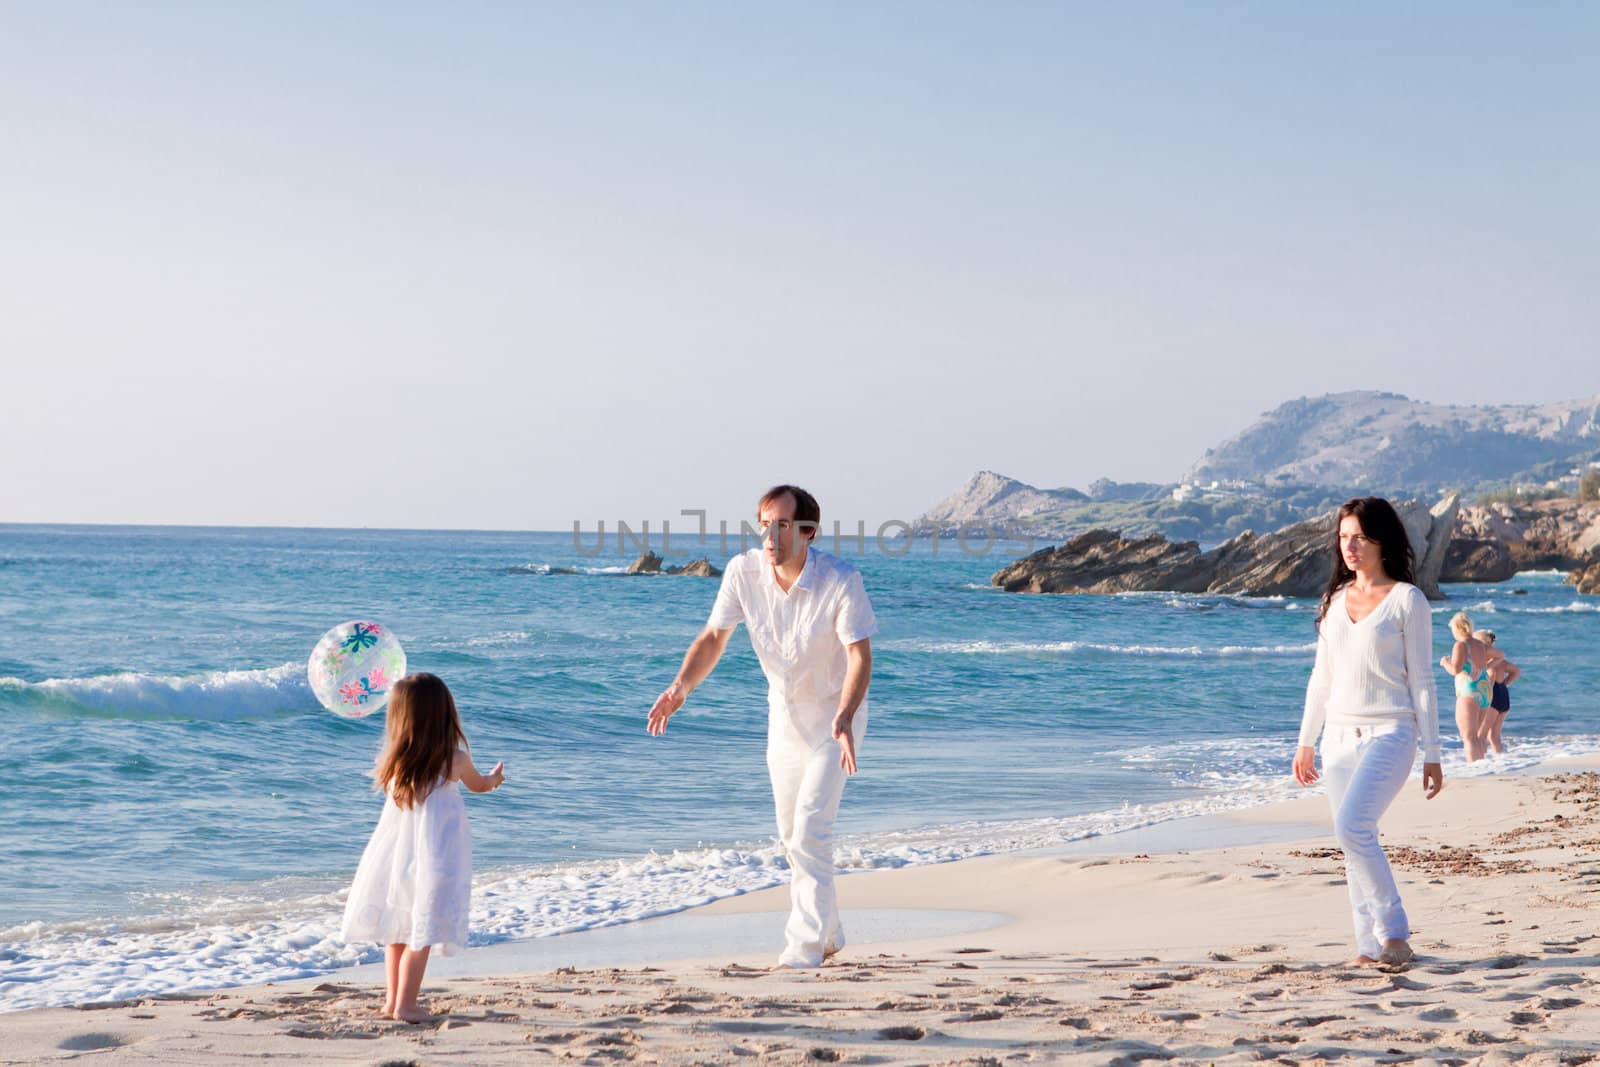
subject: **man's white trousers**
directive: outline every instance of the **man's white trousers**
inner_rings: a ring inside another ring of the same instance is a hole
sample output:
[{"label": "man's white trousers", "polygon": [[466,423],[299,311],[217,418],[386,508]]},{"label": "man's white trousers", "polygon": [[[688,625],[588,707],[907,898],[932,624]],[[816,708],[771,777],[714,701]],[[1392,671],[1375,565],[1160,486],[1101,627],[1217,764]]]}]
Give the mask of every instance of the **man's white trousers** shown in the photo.
[{"label": "man's white trousers", "polygon": [[[848,774],[840,767],[840,745],[831,737],[815,748],[808,747],[787,722],[773,722],[769,734],[767,761],[774,798],[779,839],[785,848],[791,871],[791,912],[785,929],[786,947],[778,962],[797,967],[819,967],[824,958],[846,945],[834,885],[833,827]],[[859,756],[867,718],[864,709],[853,719],[852,730]]]},{"label": "man's white trousers", "polygon": [[1409,937],[1410,929],[1393,874],[1379,842],[1378,820],[1407,782],[1416,757],[1417,733],[1413,722],[1405,721],[1363,727],[1327,725],[1321,743],[1324,776],[1333,813],[1335,835],[1344,853],[1353,924],[1359,953],[1377,960],[1384,940]]}]

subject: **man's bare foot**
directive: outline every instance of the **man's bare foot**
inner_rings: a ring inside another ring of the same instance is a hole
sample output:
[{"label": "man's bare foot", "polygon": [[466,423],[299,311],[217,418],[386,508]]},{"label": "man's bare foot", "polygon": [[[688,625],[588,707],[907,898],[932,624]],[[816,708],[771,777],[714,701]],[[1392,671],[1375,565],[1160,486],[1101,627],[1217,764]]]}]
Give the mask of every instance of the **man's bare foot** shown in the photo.
[{"label": "man's bare foot", "polygon": [[1405,939],[1395,938],[1385,942],[1379,957],[1379,962],[1391,966],[1399,966],[1410,962],[1415,959],[1415,954]]},{"label": "man's bare foot", "polygon": [[1350,961],[1350,965],[1355,966],[1366,966],[1376,964],[1378,961],[1372,957],[1365,954],[1361,954]]}]

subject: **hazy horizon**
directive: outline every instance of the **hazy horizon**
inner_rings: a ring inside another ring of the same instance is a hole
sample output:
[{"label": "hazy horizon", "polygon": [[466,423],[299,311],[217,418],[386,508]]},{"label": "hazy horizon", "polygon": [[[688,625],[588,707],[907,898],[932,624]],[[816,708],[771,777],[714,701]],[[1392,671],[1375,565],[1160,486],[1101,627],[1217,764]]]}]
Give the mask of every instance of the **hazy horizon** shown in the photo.
[{"label": "hazy horizon", "polygon": [[1233,5],[929,5],[481,7],[155,4],[125,7],[70,3],[10,4],[0,16],[0,82],[13,161],[0,172],[0,341],[10,408],[0,424],[0,522],[560,531],[581,523],[672,519],[695,507],[736,523],[768,483],[795,480],[818,493],[827,520],[913,518],[985,468],[1043,487],[1175,479],[1204,452],[1290,398],[1377,388],[1440,404],[1549,403],[1600,394],[1600,314],[1587,294],[1600,262],[1593,184],[1600,146],[1591,100],[1600,11],[1588,5],[1360,4],[1329,10]]}]

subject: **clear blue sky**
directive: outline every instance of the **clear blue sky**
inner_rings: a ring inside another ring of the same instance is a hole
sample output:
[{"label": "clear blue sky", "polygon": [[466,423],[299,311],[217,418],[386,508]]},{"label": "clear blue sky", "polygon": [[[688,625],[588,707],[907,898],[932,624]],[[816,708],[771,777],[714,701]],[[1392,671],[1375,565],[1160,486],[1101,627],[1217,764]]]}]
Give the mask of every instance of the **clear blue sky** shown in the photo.
[{"label": "clear blue sky", "polygon": [[1542,402],[1600,393],[1600,109],[1596,109],[1600,4],[523,4],[35,3],[0,5],[0,275],[0,520],[541,528],[667,517],[697,506],[737,520],[766,482],[796,479],[819,493],[828,519],[912,517],[983,467],[1047,486],[1177,477],[1202,451],[1290,397],[1376,387],[1444,403]]}]

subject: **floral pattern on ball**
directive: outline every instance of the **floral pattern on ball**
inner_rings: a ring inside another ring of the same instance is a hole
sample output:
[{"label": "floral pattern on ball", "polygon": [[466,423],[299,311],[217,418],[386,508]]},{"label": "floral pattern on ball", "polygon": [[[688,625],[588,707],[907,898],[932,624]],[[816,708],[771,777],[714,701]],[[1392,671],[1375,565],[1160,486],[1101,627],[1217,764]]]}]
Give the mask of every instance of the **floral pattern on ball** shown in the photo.
[{"label": "floral pattern on ball", "polygon": [[392,684],[406,673],[406,657],[398,641],[387,628],[372,620],[352,620],[330,629],[311,652],[308,662],[308,681],[317,700],[332,713],[347,718],[362,718],[385,707]]}]

